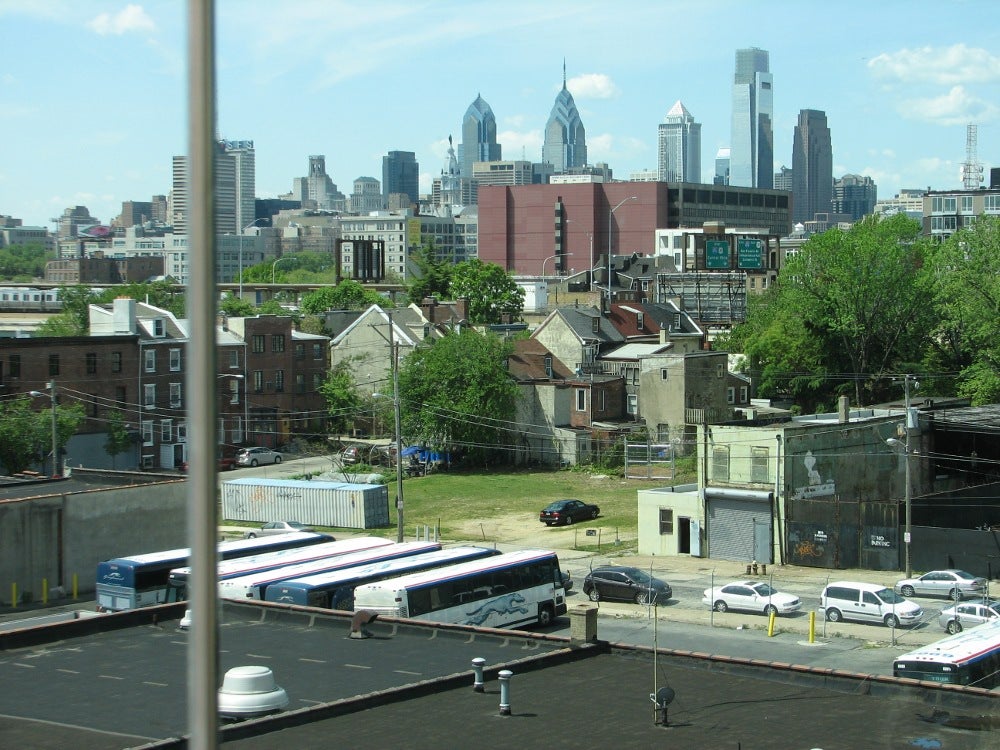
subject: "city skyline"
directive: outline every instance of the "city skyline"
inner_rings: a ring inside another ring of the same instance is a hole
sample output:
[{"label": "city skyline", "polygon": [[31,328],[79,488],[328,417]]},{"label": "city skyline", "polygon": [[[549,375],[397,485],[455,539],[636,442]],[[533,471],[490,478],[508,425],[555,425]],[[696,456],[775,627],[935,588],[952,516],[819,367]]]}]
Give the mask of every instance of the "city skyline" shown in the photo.
[{"label": "city skyline", "polygon": [[[715,153],[730,144],[734,51],[754,47],[767,51],[774,82],[774,172],[792,161],[792,139],[799,111],[807,108],[826,112],[833,137],[833,175],[862,174],[875,180],[882,198],[906,188],[959,189],[967,123],[978,124],[979,162],[996,167],[1000,58],[996,54],[1000,7],[976,0],[937,3],[934,12],[975,20],[974,24],[935,25],[909,3],[890,1],[875,6],[847,3],[835,19],[815,12],[817,24],[795,2],[771,2],[763,24],[759,7],[733,1],[547,5],[513,1],[500,14],[492,2],[381,3],[377,14],[359,3],[302,1],[282,4],[220,0],[217,4],[218,137],[255,142],[257,197],[290,193],[310,155],[325,155],[328,174],[346,195],[357,177],[381,175],[382,157],[393,151],[413,151],[419,166],[419,191],[426,194],[448,161],[448,135],[461,144],[463,115],[479,94],[495,112],[498,143],[505,159],[541,161],[545,125],[564,80],[586,126],[587,163],[607,162],[617,179],[657,167],[657,129],[674,102],[680,99],[702,125],[702,181],[711,182]],[[171,188],[172,156],[186,152],[185,4],[163,0],[142,3],[0,0],[0,20],[9,32],[0,86],[5,102],[6,150],[0,165],[0,212],[46,227],[69,206],[84,205],[105,224],[119,214],[123,201],[147,201]]]}]

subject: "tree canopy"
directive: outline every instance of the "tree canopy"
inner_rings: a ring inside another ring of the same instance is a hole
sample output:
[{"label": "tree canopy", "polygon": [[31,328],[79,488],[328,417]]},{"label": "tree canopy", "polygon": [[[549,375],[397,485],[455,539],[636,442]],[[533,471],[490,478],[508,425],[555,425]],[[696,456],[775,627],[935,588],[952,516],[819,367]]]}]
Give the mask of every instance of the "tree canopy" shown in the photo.
[{"label": "tree canopy", "polygon": [[469,298],[469,321],[475,324],[495,324],[510,320],[519,320],[523,310],[525,293],[500,265],[484,263],[478,259],[471,259],[457,264],[453,269],[450,290],[451,299]]},{"label": "tree canopy", "polygon": [[[50,453],[52,445],[51,412],[49,408],[37,411],[32,409],[31,398],[16,398],[0,403],[0,461],[9,474],[24,470],[36,462],[42,463]],[[56,451],[61,451],[84,419],[84,408],[80,403],[69,405],[56,405]]]},{"label": "tree canopy", "polygon": [[344,280],[334,287],[323,287],[307,294],[302,297],[300,308],[306,315],[319,315],[329,310],[362,309],[374,304],[386,307],[387,299],[380,294],[370,289],[366,288],[358,282],[353,280]]},{"label": "tree canopy", "polygon": [[362,403],[363,399],[356,386],[349,361],[342,361],[335,364],[330,370],[324,383],[320,386],[319,390],[326,400],[329,417],[328,424],[328,429],[335,432],[346,432],[353,421]]},{"label": "tree canopy", "polygon": [[55,258],[55,253],[47,251],[42,243],[25,243],[0,248],[0,278],[12,281],[26,283],[44,276],[46,262]]},{"label": "tree canopy", "polygon": [[483,335],[467,329],[432,341],[429,345],[419,347],[409,354],[401,364],[399,374],[399,390],[404,435],[410,440],[446,450],[462,449],[471,460],[485,461],[503,449],[510,441],[508,427],[514,417],[519,390],[504,365],[512,349],[510,343],[493,335]]},{"label": "tree canopy", "polygon": [[453,265],[436,257],[432,242],[423,248],[413,253],[410,259],[417,269],[408,286],[407,296],[410,303],[419,305],[425,298],[431,297],[439,299],[448,299],[450,292]]}]

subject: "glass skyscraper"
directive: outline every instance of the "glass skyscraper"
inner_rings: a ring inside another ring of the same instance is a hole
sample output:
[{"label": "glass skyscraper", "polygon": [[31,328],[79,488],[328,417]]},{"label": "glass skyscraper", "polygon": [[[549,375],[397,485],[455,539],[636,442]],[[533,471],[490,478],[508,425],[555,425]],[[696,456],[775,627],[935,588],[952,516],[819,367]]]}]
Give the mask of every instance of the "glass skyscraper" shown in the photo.
[{"label": "glass skyscraper", "polygon": [[419,166],[414,152],[398,151],[390,151],[383,159],[383,175],[382,184],[384,201],[387,206],[389,205],[389,196],[393,194],[403,194],[407,195],[411,204],[416,204],[419,199]]},{"label": "glass skyscraper", "polygon": [[587,162],[587,154],[585,130],[573,98],[566,85],[566,70],[564,62],[563,79],[563,87],[557,96],[546,125],[543,146],[542,161],[552,165],[554,174],[563,173],[572,168],[585,166]]},{"label": "glass skyscraper", "polygon": [[462,140],[458,148],[458,159],[461,177],[467,180],[472,179],[472,165],[476,162],[501,161],[501,148],[496,139],[496,118],[488,103],[477,93],[477,98],[468,108],[463,119],[462,130]]},{"label": "glass skyscraper", "polygon": [[771,189],[773,184],[773,78],[769,71],[769,52],[756,48],[736,50],[736,66],[732,91],[732,123],[730,149],[730,185]]},{"label": "glass skyscraper", "polygon": [[658,162],[657,179],[661,181],[698,183],[702,182],[700,157],[701,149],[701,124],[696,122],[691,114],[679,99],[668,112],[663,122],[658,127]]},{"label": "glass skyscraper", "polygon": [[832,142],[825,112],[803,108],[799,114],[798,123],[794,131],[792,178],[793,207],[792,216],[794,222],[803,222],[813,220],[816,213],[827,213],[831,211],[833,192],[832,157]]}]

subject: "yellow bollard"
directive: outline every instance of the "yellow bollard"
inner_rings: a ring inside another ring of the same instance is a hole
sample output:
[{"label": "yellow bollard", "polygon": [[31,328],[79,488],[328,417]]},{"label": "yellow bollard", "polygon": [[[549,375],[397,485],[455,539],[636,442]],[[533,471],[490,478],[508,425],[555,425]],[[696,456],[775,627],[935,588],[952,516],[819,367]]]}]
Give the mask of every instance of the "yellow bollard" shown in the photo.
[{"label": "yellow bollard", "polygon": [[42,602],[45,606],[48,602],[48,583],[47,578],[42,578]]},{"label": "yellow bollard", "polygon": [[808,642],[811,644],[815,642],[815,626],[816,614],[814,610],[809,613],[809,633]]},{"label": "yellow bollard", "polygon": [[17,585],[15,581],[11,585],[11,598],[12,608],[17,608]]},{"label": "yellow bollard", "polygon": [[78,574],[73,573],[72,578],[72,596],[73,600],[78,600]]},{"label": "yellow bollard", "polygon": [[776,615],[773,611],[769,614],[768,627],[768,637],[773,637],[775,627]]}]

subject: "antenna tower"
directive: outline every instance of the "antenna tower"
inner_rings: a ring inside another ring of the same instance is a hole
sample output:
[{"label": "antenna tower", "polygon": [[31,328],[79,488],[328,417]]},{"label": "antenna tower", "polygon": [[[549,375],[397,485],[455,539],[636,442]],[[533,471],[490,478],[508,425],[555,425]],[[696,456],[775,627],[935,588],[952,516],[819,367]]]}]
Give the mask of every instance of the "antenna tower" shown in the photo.
[{"label": "antenna tower", "polygon": [[982,185],[983,171],[983,165],[978,161],[977,154],[977,125],[973,124],[967,124],[966,159],[962,166],[962,172],[963,188],[967,190],[973,190],[978,188]]}]

